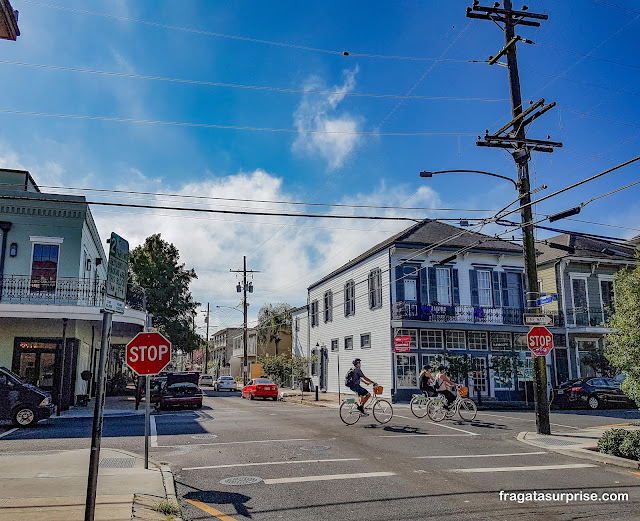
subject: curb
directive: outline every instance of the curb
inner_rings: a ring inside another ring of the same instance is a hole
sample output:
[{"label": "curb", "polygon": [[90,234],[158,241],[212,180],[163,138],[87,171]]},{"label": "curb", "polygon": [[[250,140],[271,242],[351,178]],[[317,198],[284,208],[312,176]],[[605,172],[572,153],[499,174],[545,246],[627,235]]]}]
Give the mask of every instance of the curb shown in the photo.
[{"label": "curb", "polygon": [[586,448],[578,448],[572,449],[552,447],[535,441],[526,439],[527,432],[520,432],[517,436],[517,440],[524,443],[553,452],[567,456],[593,461],[608,465],[613,465],[625,468],[630,468],[636,470],[640,470],[640,462],[593,451]]}]

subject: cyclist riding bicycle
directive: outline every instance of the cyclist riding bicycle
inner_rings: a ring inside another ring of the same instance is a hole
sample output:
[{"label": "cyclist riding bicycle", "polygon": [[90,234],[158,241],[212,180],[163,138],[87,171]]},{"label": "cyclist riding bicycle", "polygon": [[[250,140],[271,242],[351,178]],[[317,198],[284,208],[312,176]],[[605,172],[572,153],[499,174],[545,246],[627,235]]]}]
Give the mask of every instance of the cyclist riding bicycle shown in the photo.
[{"label": "cyclist riding bicycle", "polygon": [[428,397],[432,397],[437,395],[434,385],[435,381],[431,373],[432,366],[428,365],[425,365],[420,373],[419,378],[419,386],[421,391],[424,395]]},{"label": "cyclist riding bicycle", "polygon": [[446,374],[446,367],[442,365],[438,367],[438,372],[435,377],[435,386],[437,393],[443,396],[446,400],[445,408],[448,410],[455,400],[457,396],[449,389],[457,389],[460,385],[450,380]]},{"label": "cyclist riding bicycle", "polygon": [[369,414],[364,411],[365,405],[371,396],[368,390],[360,385],[361,380],[368,384],[373,384],[374,386],[378,385],[365,376],[360,366],[361,361],[358,357],[352,361],[355,368],[353,371],[353,384],[350,388],[359,395],[361,404],[357,407],[361,414],[366,416]]}]

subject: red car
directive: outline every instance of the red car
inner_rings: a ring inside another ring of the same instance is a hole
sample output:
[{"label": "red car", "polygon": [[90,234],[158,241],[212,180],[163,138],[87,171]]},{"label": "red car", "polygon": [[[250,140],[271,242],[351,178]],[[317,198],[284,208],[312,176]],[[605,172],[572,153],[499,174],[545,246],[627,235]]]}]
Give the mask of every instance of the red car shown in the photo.
[{"label": "red car", "polygon": [[242,392],[242,397],[252,400],[255,398],[264,398],[262,399],[272,398],[275,402],[278,398],[278,387],[272,380],[265,378],[256,378],[249,381],[246,386],[243,387]]}]

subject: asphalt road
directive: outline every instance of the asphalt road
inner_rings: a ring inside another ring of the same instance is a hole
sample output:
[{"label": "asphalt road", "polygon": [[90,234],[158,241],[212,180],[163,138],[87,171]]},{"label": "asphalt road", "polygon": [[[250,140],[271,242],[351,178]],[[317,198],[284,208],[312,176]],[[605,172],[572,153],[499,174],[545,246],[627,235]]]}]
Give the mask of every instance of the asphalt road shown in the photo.
[{"label": "asphalt road", "polygon": [[[480,412],[474,422],[445,421],[440,424],[414,418],[406,405],[396,404],[392,421],[381,427],[370,416],[349,427],[340,422],[337,409],[305,406],[282,402],[241,400],[238,393],[219,393],[209,391],[202,410],[165,412],[152,415],[151,458],[172,465],[185,520],[340,520],[505,519],[583,520],[640,519],[640,475],[625,469],[569,457],[523,444],[515,439],[519,432],[536,430],[533,412]],[[53,419],[40,423],[37,428],[15,431],[3,436],[7,429],[0,427],[0,452],[75,448],[90,443],[91,419]],[[144,453],[143,416],[106,417],[102,446]],[[552,411],[552,430],[557,433],[640,418],[639,411]],[[542,492],[629,493],[629,501],[613,502],[520,502],[500,499],[500,492]],[[238,485],[220,483],[229,478],[236,482],[257,481]]]}]

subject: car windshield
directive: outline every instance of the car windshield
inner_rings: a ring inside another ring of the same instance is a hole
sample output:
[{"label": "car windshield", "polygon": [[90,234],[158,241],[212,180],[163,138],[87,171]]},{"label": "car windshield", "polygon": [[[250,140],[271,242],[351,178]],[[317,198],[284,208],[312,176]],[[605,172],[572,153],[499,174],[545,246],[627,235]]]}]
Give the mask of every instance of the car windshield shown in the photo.
[{"label": "car windshield", "polygon": [[230,381],[234,380],[234,378],[229,376],[230,377],[221,377],[220,380],[223,381]]}]

